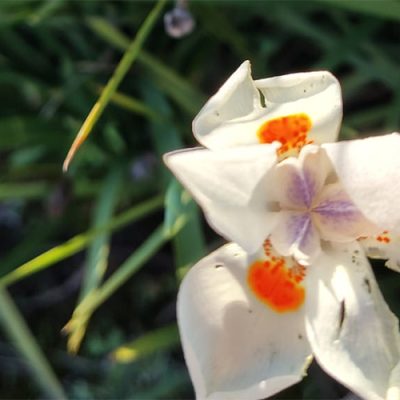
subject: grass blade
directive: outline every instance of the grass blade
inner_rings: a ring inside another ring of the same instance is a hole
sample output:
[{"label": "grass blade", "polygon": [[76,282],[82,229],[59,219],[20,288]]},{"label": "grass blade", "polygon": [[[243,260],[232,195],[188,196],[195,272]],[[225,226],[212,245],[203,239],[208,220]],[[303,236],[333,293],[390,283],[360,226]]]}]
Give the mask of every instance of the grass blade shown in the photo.
[{"label": "grass blade", "polygon": [[[142,64],[145,68],[150,77],[156,83],[158,88],[162,90],[178,103],[181,107],[191,115],[195,115],[198,111],[206,99],[205,95],[195,88],[186,80],[181,77],[172,69],[153,56],[141,49],[138,59],[138,62]],[[125,50],[129,46],[129,41],[127,37],[104,19],[97,17],[92,17],[86,20],[89,27],[99,36],[115,47],[121,50]]]},{"label": "grass blade", "polygon": [[77,235],[66,242],[47,251],[32,259],[1,278],[0,279],[0,287],[12,284],[33,274],[43,270],[87,247],[97,236],[106,232],[111,232],[137,220],[154,211],[163,205],[163,198],[158,196],[133,207],[124,213],[115,218],[108,224],[95,230],[91,230],[85,233]]},{"label": "grass blade", "polygon": [[95,310],[105,301],[150,259],[166,242],[170,238],[163,226],[159,226],[150,236],[118,269],[104,284],[87,295],[75,309],[71,319],[63,329],[69,336],[67,345],[69,350],[74,353],[78,351],[87,326],[88,321]]},{"label": "grass blade", "polygon": [[178,329],[175,323],[148,333],[134,340],[115,349],[110,355],[113,360],[118,363],[130,363],[135,361],[140,358],[147,356],[159,351],[170,349],[180,344]]},{"label": "grass blade", "polygon": [[155,23],[167,0],[160,0],[149,14],[137,33],[134,39],[130,44],[116,68],[111,78],[108,82],[101,94],[100,97],[91,110],[81,127],[68,153],[63,165],[63,170],[67,171],[69,165],[76,152],[86,139],[88,136],[118,87],[120,83],[137,57],[141,48]]},{"label": "grass blade", "polygon": [[[110,233],[108,230],[97,236],[92,242],[89,247],[85,264],[82,287],[80,295],[81,299],[86,296],[89,292],[98,287],[105,272],[108,260]],[[111,219],[115,208],[116,202],[122,183],[122,179],[123,175],[121,169],[117,167],[116,169],[112,170],[106,178],[99,196],[98,202],[95,209],[94,214],[93,230],[97,230],[108,223]]]},{"label": "grass blade", "polygon": [[[126,110],[143,116],[151,120],[159,120],[160,118],[159,114],[158,114],[149,107],[140,101],[132,97],[125,94],[119,92],[115,92],[111,98],[111,102],[117,105]],[[104,87],[98,86],[100,93]]]},{"label": "grass blade", "polygon": [[334,7],[342,8],[346,10],[351,11],[362,13],[377,17],[400,21],[400,3],[395,0],[373,1],[359,1],[337,0],[318,0],[323,2],[324,6],[328,5]]},{"label": "grass blade", "polygon": [[12,343],[14,343],[17,349],[28,363],[32,373],[38,384],[41,388],[43,392],[52,398],[59,399],[65,399],[67,398],[62,387],[58,381],[48,362],[31,333],[22,316],[5,288],[0,288],[0,320],[4,330]]}]

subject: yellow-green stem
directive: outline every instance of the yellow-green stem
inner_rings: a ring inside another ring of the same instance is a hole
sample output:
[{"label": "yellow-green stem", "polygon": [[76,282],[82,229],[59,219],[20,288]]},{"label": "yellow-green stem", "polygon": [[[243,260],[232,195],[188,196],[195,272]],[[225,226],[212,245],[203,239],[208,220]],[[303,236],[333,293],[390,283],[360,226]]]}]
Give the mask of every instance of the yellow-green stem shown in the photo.
[{"label": "yellow-green stem", "polygon": [[114,72],[111,78],[103,90],[98,100],[94,105],[79,131],[68,153],[63,165],[63,170],[67,171],[69,165],[76,152],[86,139],[88,136],[118,87],[120,83],[137,57],[142,46],[164,6],[167,0],[159,0],[154,8],[149,14],[137,33],[137,34],[125,52]]}]

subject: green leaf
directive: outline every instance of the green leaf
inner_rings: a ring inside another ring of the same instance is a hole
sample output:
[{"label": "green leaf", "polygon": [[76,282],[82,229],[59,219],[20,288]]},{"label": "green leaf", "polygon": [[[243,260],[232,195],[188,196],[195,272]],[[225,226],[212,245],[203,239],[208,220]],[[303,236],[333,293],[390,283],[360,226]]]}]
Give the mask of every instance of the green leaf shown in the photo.
[{"label": "green leaf", "polygon": [[175,256],[176,271],[178,279],[182,279],[190,266],[204,256],[206,248],[198,207],[189,194],[176,180],[173,180],[168,189],[165,200],[165,226],[168,232],[175,232],[182,223],[182,221],[186,221],[185,225],[173,239],[173,245]]},{"label": "green leaf", "polygon": [[[165,227],[166,231],[172,233],[177,232],[172,239],[175,257],[174,256],[178,279],[181,279],[186,271],[194,262],[199,260],[205,253],[206,246],[201,224],[201,220],[198,207],[187,191],[183,190],[180,184],[174,179],[170,179],[170,173],[164,175],[164,181],[167,182],[167,189],[165,203]],[[172,117],[172,111],[168,102],[162,94],[156,91],[151,82],[144,82],[142,89],[146,102],[153,108],[159,110],[159,112],[164,118],[164,122],[150,121],[151,133],[154,144],[158,154],[161,158],[166,152],[183,147],[181,138],[175,126],[171,121]],[[182,221],[186,221],[184,225],[181,229]]]}]

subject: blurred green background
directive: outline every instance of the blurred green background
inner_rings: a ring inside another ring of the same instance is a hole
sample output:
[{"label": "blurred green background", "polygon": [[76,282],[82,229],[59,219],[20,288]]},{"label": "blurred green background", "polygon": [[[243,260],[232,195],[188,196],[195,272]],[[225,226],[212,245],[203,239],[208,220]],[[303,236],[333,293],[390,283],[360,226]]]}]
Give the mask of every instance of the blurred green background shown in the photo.
[{"label": "blurred green background", "polygon": [[[245,59],[251,59],[254,78],[327,68],[341,80],[344,99],[344,120],[341,139],[391,132],[400,127],[400,1],[327,0],[301,1],[192,1],[187,5],[196,23],[193,32],[177,40],[166,33],[162,16],[174,8],[175,2],[159,3],[134,1],[0,0],[0,226],[0,398],[143,399],[175,399],[194,398],[180,348],[175,319],[175,301],[180,279],[191,264],[223,242],[207,227],[199,210],[166,170],[160,157],[167,150],[196,145],[191,133],[191,121],[205,101]],[[126,75],[65,175],[61,167],[70,145],[130,43],[136,40]],[[347,392],[313,365],[307,378],[300,384],[274,397],[278,398],[341,398]],[[395,274],[377,264],[376,274],[391,308],[400,315],[400,301]],[[154,24],[142,25],[151,11]],[[134,37],[141,28],[142,38]]]}]

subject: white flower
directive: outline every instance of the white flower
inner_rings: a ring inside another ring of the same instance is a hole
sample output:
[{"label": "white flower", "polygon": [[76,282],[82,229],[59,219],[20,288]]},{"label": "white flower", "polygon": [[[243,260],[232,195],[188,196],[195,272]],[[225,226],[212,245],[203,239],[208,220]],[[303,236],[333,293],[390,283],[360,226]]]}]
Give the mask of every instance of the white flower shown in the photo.
[{"label": "white flower", "polygon": [[[264,240],[270,233],[276,218],[267,206],[269,201],[269,194],[266,189],[269,182],[268,172],[278,160],[291,155],[296,155],[305,144],[331,142],[336,140],[340,126],[342,114],[341,92],[339,83],[328,71],[293,74],[284,76],[253,81],[250,72],[250,63],[246,60],[206,104],[196,117],[193,123],[194,134],[201,144],[212,150],[198,149],[170,153],[165,156],[165,162],[204,208],[208,220],[211,226],[224,237],[239,244],[248,251],[253,252],[260,248]],[[248,146],[256,144],[263,144],[263,146]]]},{"label": "white flower", "polygon": [[[170,153],[165,156],[166,163],[202,207],[210,224],[224,237],[237,243],[225,246],[203,260],[189,272],[181,287],[178,302],[178,320],[186,358],[198,398],[255,399],[269,396],[301,379],[312,353],[326,371],[362,397],[368,399],[400,399],[399,382],[400,339],[397,320],[388,309],[381,295],[365,255],[386,258],[391,268],[399,268],[400,254],[395,244],[400,230],[400,202],[396,201],[400,194],[400,134],[336,143],[327,143],[336,139],[341,117],[340,89],[336,80],[327,72],[293,75],[252,82],[245,62],[206,105],[193,122],[195,137],[210,149],[194,149]],[[262,106],[258,90],[262,92],[266,108]]]}]

